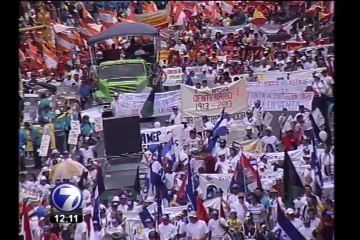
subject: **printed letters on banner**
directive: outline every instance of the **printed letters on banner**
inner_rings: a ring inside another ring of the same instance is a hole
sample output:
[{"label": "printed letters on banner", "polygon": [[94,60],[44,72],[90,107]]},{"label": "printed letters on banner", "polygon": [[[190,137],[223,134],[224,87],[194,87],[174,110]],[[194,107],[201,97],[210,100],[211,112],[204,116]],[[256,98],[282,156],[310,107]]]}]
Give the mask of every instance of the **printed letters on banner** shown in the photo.
[{"label": "printed letters on banner", "polygon": [[70,125],[71,123],[71,130],[77,134],[80,134],[81,132],[80,126],[80,122],[79,121],[71,120]]},{"label": "printed letters on banner", "polygon": [[68,138],[68,142],[66,142],[70,145],[77,145],[78,141],[78,133],[76,131],[70,130]]},{"label": "printed letters on banner", "polygon": [[[119,112],[119,117],[139,116],[142,108],[149,94],[150,93],[125,93],[119,95],[119,100],[118,102],[120,111]],[[173,112],[172,109],[173,106],[177,106],[180,107],[180,92],[179,90],[173,91],[158,93],[155,94],[154,111],[153,117],[165,116],[169,115]]]},{"label": "printed letters on banner", "polygon": [[176,68],[166,68],[162,70],[166,73],[166,78],[163,84],[163,86],[176,86],[181,84],[182,83],[182,79],[183,75],[182,68],[178,67],[174,67]]},{"label": "printed letters on banner", "polygon": [[278,93],[252,92],[248,94],[248,101],[249,105],[253,105],[256,100],[260,100],[265,111],[282,111],[283,108],[287,108],[289,112],[290,111],[297,111],[299,105],[303,105],[307,108],[311,108],[312,101],[313,99],[314,93],[310,92],[294,93]]},{"label": "printed letters on banner", "polygon": [[173,136],[174,143],[175,147],[176,159],[182,148],[182,141],[183,125],[174,125],[172,126],[158,128],[146,129],[141,130],[141,132],[142,144],[143,148],[148,148],[149,145],[154,144],[158,144],[166,142]]},{"label": "printed letters on banner", "polygon": [[304,92],[308,84],[311,84],[314,80],[309,78],[309,79],[292,80],[276,81],[254,82],[249,82],[246,84],[247,90],[248,93],[253,92],[257,93],[260,92],[264,92],[277,93],[298,92]]},{"label": "printed letters on banner", "polygon": [[209,90],[199,90],[189,86],[182,84],[181,87],[181,101],[182,117],[199,117],[204,115],[209,116],[218,116],[223,108],[225,108],[225,111],[230,114],[238,113],[244,111],[248,108],[247,99],[246,86],[246,82],[241,80],[225,85],[216,87]]},{"label": "printed letters on banner", "polygon": [[155,12],[142,14],[135,14],[136,21],[138,22],[142,22],[153,26],[162,29],[160,28],[164,28],[168,27],[170,20],[169,7],[165,7],[167,8],[163,10],[159,10]]},{"label": "printed letters on banner", "polygon": [[308,79],[313,77],[313,72],[315,71],[319,73],[326,68],[319,68],[315,70],[305,70],[290,72],[271,72],[259,73],[254,73],[257,78],[258,81],[274,81],[293,80]]},{"label": "printed letters on banner", "polygon": [[95,132],[98,132],[103,131],[103,122],[101,117],[96,117],[94,120]]},{"label": "printed letters on banner", "polygon": [[188,66],[190,67],[186,67],[186,74],[189,75],[190,75],[190,72],[193,71],[196,77],[200,79],[198,80],[201,81],[204,75],[203,72],[203,66]]}]

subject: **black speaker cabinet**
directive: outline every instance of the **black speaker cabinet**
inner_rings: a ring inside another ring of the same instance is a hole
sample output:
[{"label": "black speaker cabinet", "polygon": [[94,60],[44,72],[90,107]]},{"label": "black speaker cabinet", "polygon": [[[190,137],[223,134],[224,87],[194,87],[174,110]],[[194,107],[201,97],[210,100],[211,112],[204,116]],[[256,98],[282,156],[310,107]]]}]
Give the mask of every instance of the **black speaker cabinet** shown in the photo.
[{"label": "black speaker cabinet", "polygon": [[128,117],[126,118],[109,118],[103,119],[104,136],[106,155],[109,156],[119,156],[122,154],[137,153],[142,151],[141,145],[142,139],[141,141],[140,126],[139,117]]}]

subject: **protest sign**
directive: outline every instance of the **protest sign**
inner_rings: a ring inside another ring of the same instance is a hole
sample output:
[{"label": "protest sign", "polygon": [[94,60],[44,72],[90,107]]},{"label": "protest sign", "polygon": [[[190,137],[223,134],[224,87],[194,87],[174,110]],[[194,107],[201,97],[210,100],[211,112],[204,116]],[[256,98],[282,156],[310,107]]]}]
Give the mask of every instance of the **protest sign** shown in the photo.
[{"label": "protest sign", "polygon": [[181,84],[182,83],[182,79],[183,75],[182,68],[178,67],[173,67],[175,68],[166,68],[162,70],[166,73],[166,77],[164,83],[163,81],[163,86],[176,86]]},{"label": "protest sign", "polygon": [[160,29],[168,27],[170,21],[169,17],[170,19],[169,7],[167,7],[163,10],[159,10],[151,13],[137,14],[135,14],[136,22],[140,22],[148,24]]},{"label": "protest sign", "polygon": [[85,115],[89,116],[89,121],[93,123],[95,118],[100,117],[102,117],[102,113],[99,107],[93,107],[95,108],[88,109],[81,111],[81,117],[84,117]]},{"label": "protest sign", "polygon": [[190,67],[186,67],[186,74],[189,75],[190,75],[190,72],[193,71],[196,77],[200,80],[202,80],[204,76],[203,71],[203,67],[201,66],[188,66]]},{"label": "protest sign", "polygon": [[77,145],[78,141],[78,133],[76,131],[70,130],[68,138],[68,142],[66,142],[70,145]]},{"label": "protest sign", "polygon": [[263,124],[266,126],[270,126],[270,124],[273,118],[273,116],[270,112],[266,112],[263,119]]},{"label": "protest sign", "polygon": [[308,79],[312,79],[313,77],[313,73],[316,72],[320,73],[321,71],[325,69],[326,68],[317,68],[319,69],[309,70],[305,70],[289,72],[270,71],[268,72],[254,73],[254,74],[257,78],[258,81],[276,81],[291,80]]},{"label": "protest sign", "polygon": [[207,188],[210,186],[215,186],[216,188],[220,188],[225,192],[227,192],[230,185],[231,180],[233,176],[233,174],[199,174],[199,189],[200,187],[202,194],[203,192],[203,197],[206,197]]},{"label": "protest sign", "polygon": [[291,93],[268,93],[260,92],[256,93],[252,92],[248,94],[248,101],[249,105],[253,105],[256,100],[260,100],[263,107],[265,111],[282,111],[283,108],[287,108],[289,112],[290,111],[297,111],[299,105],[303,105],[307,108],[311,108],[312,101],[314,93],[313,92]]},{"label": "protest sign", "polygon": [[173,135],[173,138],[176,156],[177,157],[180,152],[182,148],[182,141],[183,125],[175,125],[171,126],[158,128],[144,129],[141,130],[141,134],[142,144],[143,148],[148,148],[149,145],[155,144],[159,144],[165,142],[167,142]]},{"label": "protest sign", "polygon": [[80,134],[81,133],[81,129],[79,128],[81,128],[80,123],[79,121],[71,120],[70,124],[71,126],[71,131],[72,131],[77,134]]},{"label": "protest sign", "polygon": [[95,133],[96,132],[104,131],[103,130],[103,122],[101,117],[98,117],[94,118]]},{"label": "protest sign", "polygon": [[243,141],[239,143],[238,143],[240,148],[244,151],[253,152],[262,152],[262,150],[261,141],[258,139],[254,139],[256,140],[249,140]]},{"label": "protest sign", "polygon": [[[120,111],[119,114],[120,117],[140,116],[140,112],[149,94],[150,93],[125,93],[119,95],[119,100],[118,102]],[[158,93],[155,94],[154,113],[152,117],[156,117],[169,115],[173,112],[172,109],[173,106],[177,106],[180,107],[180,92],[179,90],[173,91]]]},{"label": "protest sign", "polygon": [[207,116],[218,116],[223,108],[225,108],[225,111],[230,114],[238,113],[244,111],[248,108],[245,81],[237,81],[230,84],[216,87],[209,90],[200,90],[193,87],[182,84],[181,87],[181,108],[183,117],[197,117],[206,115]]},{"label": "protest sign", "polygon": [[26,122],[37,122],[38,118],[38,108],[39,96],[36,94],[24,94],[23,103],[24,101],[24,106],[23,117],[24,117],[23,121]]},{"label": "protest sign", "polygon": [[307,85],[312,83],[313,79],[309,78],[308,79],[290,80],[276,81],[254,82],[247,82],[246,86],[247,90],[248,93],[253,92],[266,92],[276,93],[297,92],[302,92],[306,90]]},{"label": "protest sign", "polygon": [[41,157],[47,156],[49,147],[50,145],[50,135],[49,128],[48,126],[44,126],[43,133],[41,140],[41,142],[39,150],[39,156],[43,156]]}]

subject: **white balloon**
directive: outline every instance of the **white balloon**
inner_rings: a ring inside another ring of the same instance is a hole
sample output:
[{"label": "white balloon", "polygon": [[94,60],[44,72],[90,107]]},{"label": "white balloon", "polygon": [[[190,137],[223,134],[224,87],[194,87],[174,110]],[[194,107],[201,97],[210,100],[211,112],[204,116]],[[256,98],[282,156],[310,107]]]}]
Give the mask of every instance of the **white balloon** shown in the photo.
[{"label": "white balloon", "polygon": [[154,128],[160,128],[161,126],[160,122],[155,122],[154,124]]},{"label": "white balloon", "polygon": [[328,135],[326,131],[321,131],[319,134],[320,139],[323,141],[325,141],[327,139]]}]

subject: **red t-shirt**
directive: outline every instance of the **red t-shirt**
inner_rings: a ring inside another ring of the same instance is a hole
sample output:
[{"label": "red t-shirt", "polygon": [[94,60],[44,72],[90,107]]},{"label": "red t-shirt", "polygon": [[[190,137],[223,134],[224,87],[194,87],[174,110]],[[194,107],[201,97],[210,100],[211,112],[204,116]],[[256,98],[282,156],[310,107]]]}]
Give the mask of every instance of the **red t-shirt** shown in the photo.
[{"label": "red t-shirt", "polygon": [[292,150],[292,147],[295,143],[297,147],[298,145],[298,139],[294,136],[293,136],[286,135],[282,137],[282,143],[284,147],[284,150],[288,151]]}]

